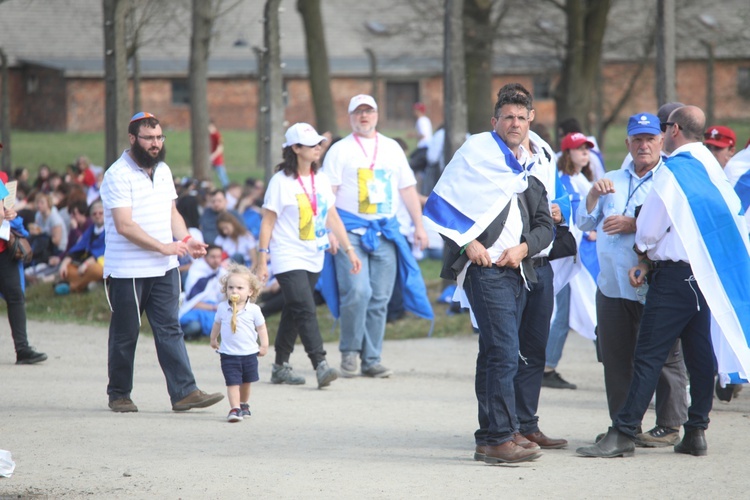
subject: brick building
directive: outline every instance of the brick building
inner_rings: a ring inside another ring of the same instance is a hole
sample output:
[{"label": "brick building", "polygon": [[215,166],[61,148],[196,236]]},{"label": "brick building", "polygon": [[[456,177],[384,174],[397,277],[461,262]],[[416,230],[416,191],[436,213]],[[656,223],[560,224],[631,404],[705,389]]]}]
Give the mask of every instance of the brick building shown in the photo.
[{"label": "brick building", "polygon": [[[95,131],[104,128],[104,84],[101,0],[57,0],[53,3],[20,1],[0,3],[0,44],[10,59],[11,126],[18,129],[56,131]],[[439,9],[415,11],[408,1],[382,0],[377,6],[352,0],[325,0],[323,10],[332,80],[331,85],[340,128],[347,128],[346,104],[353,94],[372,92],[371,74],[365,49],[371,48],[377,57],[377,94],[383,126],[403,127],[412,125],[411,103],[424,100],[433,123],[442,123],[442,28]],[[677,11],[677,99],[706,107],[707,44],[714,48],[714,103],[716,120],[750,119],[750,44],[743,33],[742,19],[750,18],[750,6],[746,0],[727,0],[708,8],[695,1],[687,1]],[[245,0],[217,20],[212,41],[208,89],[209,112],[222,129],[255,129],[258,105],[256,60],[250,47],[261,44],[263,0]],[[169,129],[188,129],[190,120],[187,82],[190,16],[186,2],[163,0],[141,31],[153,34],[140,48],[142,108],[154,112]],[[554,103],[550,97],[560,65],[559,47],[549,42],[555,33],[564,33],[564,20],[548,2],[529,0],[517,19],[512,14],[502,22],[521,30],[522,35],[499,36],[494,48],[493,90],[509,81],[519,81],[535,92],[539,122],[554,123]],[[656,108],[653,54],[642,56],[641,40],[647,35],[655,4],[649,0],[613,1],[602,69],[602,109],[605,115],[612,110],[643,58],[645,66],[633,89],[632,95],[619,112],[620,119],[640,110]],[[280,12],[286,120],[314,122],[300,16],[291,5]],[[494,95],[487,96],[489,109]]]}]

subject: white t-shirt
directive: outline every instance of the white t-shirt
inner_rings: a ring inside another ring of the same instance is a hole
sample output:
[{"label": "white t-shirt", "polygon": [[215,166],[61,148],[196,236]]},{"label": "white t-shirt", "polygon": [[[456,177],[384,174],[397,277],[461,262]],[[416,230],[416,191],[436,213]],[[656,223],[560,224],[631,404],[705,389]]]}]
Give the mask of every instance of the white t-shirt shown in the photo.
[{"label": "white t-shirt", "polygon": [[[399,190],[416,184],[416,180],[402,149],[395,141],[378,133],[376,138],[355,137],[352,133],[332,146],[326,155],[323,170],[328,176],[332,186],[338,186],[335,204],[337,208],[353,213],[364,219],[371,220],[393,217],[398,209],[397,197],[401,195]],[[370,202],[373,183],[381,192],[382,198],[373,198],[379,202]]]},{"label": "white t-shirt", "polygon": [[57,227],[61,227],[61,239],[56,248],[63,250],[67,249],[68,239],[68,225],[64,223],[63,218],[56,207],[52,207],[49,215],[45,217],[38,211],[35,215],[35,224],[40,228],[42,232],[51,236],[53,228]]},{"label": "white t-shirt", "polygon": [[248,232],[235,240],[230,237],[220,235],[214,240],[214,244],[221,247],[223,251],[227,253],[230,257],[236,254],[242,255],[248,262],[250,258],[250,251],[255,248],[256,248],[257,244],[254,237]]},{"label": "white t-shirt", "polygon": [[112,208],[132,207],[132,220],[152,237],[165,244],[171,243],[173,239],[171,224],[173,203],[177,197],[171,172],[167,164],[162,162],[155,167],[153,180],[133,161],[127,149],[122,155],[105,173],[101,188],[101,197],[104,207],[105,229],[105,254],[104,277],[125,278],[139,278],[165,276],[166,272],[178,266],[178,259],[176,255],[166,256],[158,252],[145,249],[131,242],[117,232],[112,215]]},{"label": "white t-shirt", "polygon": [[[272,256],[274,275],[294,270],[303,270],[314,273],[321,272],[323,265],[325,249],[319,249],[320,243],[316,236],[316,232],[325,231],[326,223],[329,207],[333,206],[335,200],[328,177],[322,171],[310,176],[290,177],[279,171],[270,180],[266,189],[263,208],[275,212],[278,216],[272,232],[269,248]],[[311,199],[317,200],[317,207],[314,213]]]},{"label": "white t-shirt", "polygon": [[433,133],[433,129],[431,121],[427,116],[422,116],[417,119],[416,123],[415,128],[418,134],[422,138],[418,140],[417,148],[426,148],[429,146]]},{"label": "white t-shirt", "polygon": [[236,332],[231,331],[232,306],[225,300],[220,303],[213,322],[221,324],[220,335],[220,345],[218,352],[224,354],[236,356],[250,355],[259,352],[257,328],[265,323],[260,307],[256,304],[250,302],[246,303],[244,308],[239,309],[237,313]]}]

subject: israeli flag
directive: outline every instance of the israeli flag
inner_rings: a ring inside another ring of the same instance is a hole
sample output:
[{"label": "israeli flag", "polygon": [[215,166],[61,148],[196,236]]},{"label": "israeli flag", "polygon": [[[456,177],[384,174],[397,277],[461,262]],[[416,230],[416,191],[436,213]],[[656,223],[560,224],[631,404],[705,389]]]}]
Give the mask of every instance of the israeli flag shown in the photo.
[{"label": "israeli flag", "polygon": [[750,370],[750,295],[746,289],[750,280],[750,243],[745,225],[740,213],[740,201],[717,162],[704,146],[696,144],[667,159],[664,167],[655,176],[651,195],[659,196],[667,209],[672,225],[686,249],[694,276],[711,310],[712,316],[712,343],[723,380],[747,381]]},{"label": "israeli flag", "polygon": [[424,207],[425,224],[430,224],[435,230],[453,241],[459,246],[463,246],[475,239],[486,229],[509,202],[513,194],[525,192],[527,185],[527,172],[495,131],[472,135],[459,149],[446,167]]},{"label": "israeli flag", "polygon": [[747,229],[750,233],[750,147],[747,147],[733,156],[726,165],[724,171],[740,200],[742,208],[740,214],[745,216]]}]

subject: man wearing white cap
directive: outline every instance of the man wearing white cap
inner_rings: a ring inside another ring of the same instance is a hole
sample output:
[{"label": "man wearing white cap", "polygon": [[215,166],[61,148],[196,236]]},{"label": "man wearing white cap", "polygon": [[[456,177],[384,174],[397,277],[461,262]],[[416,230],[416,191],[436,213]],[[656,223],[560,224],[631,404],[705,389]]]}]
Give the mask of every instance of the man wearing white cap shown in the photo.
[{"label": "man wearing white cap", "polygon": [[427,238],[422,222],[422,213],[416,189],[416,180],[402,149],[395,141],[377,132],[378,108],[374,98],[368,95],[360,94],[351,99],[348,109],[352,133],[332,146],[325,157],[323,169],[329,178],[336,197],[336,207],[349,233],[350,240],[362,262],[362,272],[355,275],[349,273],[349,261],[341,252],[334,256],[340,303],[341,330],[340,347],[342,354],[341,373],[346,377],[357,376],[357,358],[361,358],[361,373],[365,376],[380,378],[391,376],[392,371],[381,364],[382,343],[385,331],[387,308],[396,278],[398,259],[402,257],[399,246],[392,237],[399,237],[396,216],[400,196],[408,211],[414,224],[414,242],[423,250],[427,244]]}]

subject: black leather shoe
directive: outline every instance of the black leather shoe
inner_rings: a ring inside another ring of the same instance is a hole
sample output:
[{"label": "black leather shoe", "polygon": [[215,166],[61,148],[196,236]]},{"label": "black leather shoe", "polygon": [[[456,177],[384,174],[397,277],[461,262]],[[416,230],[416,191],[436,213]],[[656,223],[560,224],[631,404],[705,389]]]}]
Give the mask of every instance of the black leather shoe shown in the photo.
[{"label": "black leather shoe", "polygon": [[577,448],[576,453],[582,456],[589,457],[607,458],[622,457],[633,457],[635,445],[630,437],[611,426],[606,434],[599,442],[592,446]]},{"label": "black leather shoe", "polygon": [[677,443],[674,447],[674,451],[677,453],[690,454],[694,456],[703,456],[707,455],[707,443],[705,438],[704,429],[693,429],[689,430],[685,429],[685,434],[681,442]]}]

